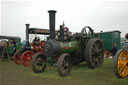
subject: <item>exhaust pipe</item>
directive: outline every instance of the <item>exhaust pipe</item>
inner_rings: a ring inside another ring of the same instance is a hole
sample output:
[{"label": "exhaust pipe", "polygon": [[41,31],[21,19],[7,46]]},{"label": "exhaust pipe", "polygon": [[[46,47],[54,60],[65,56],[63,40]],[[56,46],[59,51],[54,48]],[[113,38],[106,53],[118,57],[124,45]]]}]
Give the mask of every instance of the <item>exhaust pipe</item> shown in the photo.
[{"label": "exhaust pipe", "polygon": [[52,39],[55,39],[55,15],[56,11],[54,10],[50,10],[48,11],[49,15],[49,23],[50,33],[50,37],[48,38]]},{"label": "exhaust pipe", "polygon": [[30,24],[26,24],[26,41],[29,42],[29,28]]}]

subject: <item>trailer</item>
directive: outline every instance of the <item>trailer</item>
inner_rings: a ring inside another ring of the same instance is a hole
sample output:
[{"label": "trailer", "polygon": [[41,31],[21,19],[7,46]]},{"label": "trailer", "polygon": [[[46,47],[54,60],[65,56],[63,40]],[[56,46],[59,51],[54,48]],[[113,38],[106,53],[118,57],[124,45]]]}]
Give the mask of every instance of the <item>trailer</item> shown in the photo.
[{"label": "trailer", "polygon": [[121,32],[118,30],[112,30],[114,31],[109,31],[97,33],[95,33],[95,37],[98,38],[102,39],[103,41],[105,50],[111,50],[113,47],[113,43],[116,43],[117,47],[116,45],[117,49],[120,49],[121,47],[121,43],[120,45],[121,39]]}]

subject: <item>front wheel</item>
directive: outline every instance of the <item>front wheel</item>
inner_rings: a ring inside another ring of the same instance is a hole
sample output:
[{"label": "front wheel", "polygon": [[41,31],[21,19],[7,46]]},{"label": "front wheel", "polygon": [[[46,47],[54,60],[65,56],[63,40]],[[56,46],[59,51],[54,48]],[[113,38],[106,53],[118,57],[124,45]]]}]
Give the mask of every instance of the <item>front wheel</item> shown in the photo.
[{"label": "front wheel", "polygon": [[32,58],[32,68],[33,72],[38,73],[43,72],[45,70],[46,66],[46,56],[40,53],[36,53]]},{"label": "front wheel", "polygon": [[113,59],[114,59],[113,62],[113,66],[115,75],[119,78],[123,78],[127,76],[128,76],[128,52],[125,50],[121,50],[123,49],[119,50],[116,54]]},{"label": "front wheel", "polygon": [[65,53],[63,54],[62,54],[58,60],[58,75],[59,73],[60,77],[64,77],[70,74],[72,69],[72,67],[71,58],[69,54]]}]

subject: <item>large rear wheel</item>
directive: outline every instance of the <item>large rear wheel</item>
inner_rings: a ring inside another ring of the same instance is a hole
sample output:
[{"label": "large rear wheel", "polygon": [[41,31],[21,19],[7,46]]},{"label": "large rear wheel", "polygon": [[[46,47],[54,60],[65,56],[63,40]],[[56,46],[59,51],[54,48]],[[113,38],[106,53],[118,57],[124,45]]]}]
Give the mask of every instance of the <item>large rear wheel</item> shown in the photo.
[{"label": "large rear wheel", "polygon": [[59,73],[60,77],[64,77],[70,74],[71,73],[72,65],[71,58],[69,54],[65,53],[61,55],[58,60],[58,75]]},{"label": "large rear wheel", "polygon": [[103,42],[99,39],[94,39],[96,38],[89,40],[86,46],[85,51],[85,59],[89,68],[93,68],[93,69],[102,65],[104,61],[104,47]]},{"label": "large rear wheel", "polygon": [[46,56],[41,53],[37,53],[33,56],[32,61],[32,68],[33,72],[38,73],[43,72],[45,70],[46,66]]},{"label": "large rear wheel", "polygon": [[113,59],[114,59],[113,63],[114,67],[113,65],[114,68],[114,71],[115,75],[119,78],[123,78],[127,76],[128,76],[128,52],[125,50],[121,50],[123,49],[119,50],[116,54]]}]

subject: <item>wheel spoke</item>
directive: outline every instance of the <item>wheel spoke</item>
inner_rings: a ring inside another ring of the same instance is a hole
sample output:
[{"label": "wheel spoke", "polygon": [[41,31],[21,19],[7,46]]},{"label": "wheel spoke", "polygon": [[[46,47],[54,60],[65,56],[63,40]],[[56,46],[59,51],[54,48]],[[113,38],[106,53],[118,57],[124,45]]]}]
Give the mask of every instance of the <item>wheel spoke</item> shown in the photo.
[{"label": "wheel spoke", "polygon": [[119,51],[119,53],[117,57],[118,57],[117,64],[118,69],[117,67],[117,69],[118,73],[115,72],[117,76],[118,78],[118,76],[122,77],[126,77],[128,74],[128,64],[127,66],[128,62],[126,61],[128,61],[127,57],[128,57],[127,51],[124,50],[120,50],[122,51]]},{"label": "wheel spoke", "polygon": [[125,75],[128,75],[128,66],[126,66],[125,70],[126,68],[126,72],[127,74]]},{"label": "wheel spoke", "polygon": [[67,71],[68,65],[68,60],[66,59],[64,59],[62,66],[63,73],[64,75]]},{"label": "wheel spoke", "polygon": [[92,62],[96,60],[95,56],[92,56]]},{"label": "wheel spoke", "polygon": [[123,72],[124,68],[125,67],[121,66],[119,68],[118,66],[119,74],[121,74]]},{"label": "wheel spoke", "polygon": [[44,71],[46,66],[45,61],[46,63],[46,58],[43,57],[45,56],[39,55],[35,55],[37,56],[33,56],[32,63],[32,70],[37,73],[42,72]]},{"label": "wheel spoke", "polygon": [[28,51],[24,52],[23,56],[22,60],[23,58],[23,62],[24,66],[30,66],[31,64],[32,56],[35,54],[31,51]]},{"label": "wheel spoke", "polygon": [[20,50],[16,52],[14,56],[15,62],[17,64],[21,64],[20,60],[21,62],[21,51]]},{"label": "wheel spoke", "polygon": [[69,56],[70,58],[69,54],[65,53],[61,55],[58,60],[58,72],[61,77],[63,77],[67,75],[71,72],[71,65],[72,67],[70,59]]},{"label": "wheel spoke", "polygon": [[104,52],[103,48],[100,47],[100,43],[99,42],[95,42],[92,48],[91,57],[92,55],[92,65],[97,66],[99,64],[100,64],[103,52]]},{"label": "wheel spoke", "polygon": [[128,73],[126,69],[124,68],[122,72],[122,73],[119,74],[123,76],[123,77],[127,76]]},{"label": "wheel spoke", "polygon": [[97,51],[99,55],[100,54],[103,52],[103,49],[100,49]]},{"label": "wheel spoke", "polygon": [[118,64],[118,66],[125,66],[123,61],[119,61]]}]

